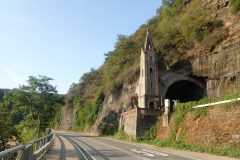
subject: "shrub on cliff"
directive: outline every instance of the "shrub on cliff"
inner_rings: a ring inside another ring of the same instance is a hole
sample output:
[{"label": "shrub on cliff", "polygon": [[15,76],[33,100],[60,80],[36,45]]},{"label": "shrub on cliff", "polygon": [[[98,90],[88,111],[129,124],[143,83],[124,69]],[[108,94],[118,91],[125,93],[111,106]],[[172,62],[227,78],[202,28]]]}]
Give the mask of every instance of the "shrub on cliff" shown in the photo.
[{"label": "shrub on cliff", "polygon": [[230,0],[230,9],[233,14],[237,14],[238,12],[239,10],[240,12],[240,1],[238,0]]}]

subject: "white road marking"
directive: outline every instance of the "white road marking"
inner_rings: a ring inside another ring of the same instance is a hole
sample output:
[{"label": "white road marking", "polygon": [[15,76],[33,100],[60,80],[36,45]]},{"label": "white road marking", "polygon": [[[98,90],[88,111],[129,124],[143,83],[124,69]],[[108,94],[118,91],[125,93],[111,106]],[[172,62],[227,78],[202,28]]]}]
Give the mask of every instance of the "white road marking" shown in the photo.
[{"label": "white road marking", "polygon": [[80,147],[76,145],[74,141],[73,143],[73,141],[70,137],[69,139],[67,138],[78,150],[82,155],[83,156],[85,160],[87,160],[87,158],[80,148],[78,148]]},{"label": "white road marking", "polygon": [[[87,150],[82,147],[81,147],[93,160],[97,160]],[[74,139],[76,140],[77,138],[71,138],[74,141]],[[69,137],[70,138],[70,137]],[[76,142],[77,143],[77,142]]]},{"label": "white road marking", "polygon": [[144,157],[142,157],[140,156],[130,152],[122,149],[114,146],[112,145],[111,145],[98,141],[88,138],[86,138],[90,141],[93,141],[101,144],[109,147],[114,148],[117,150],[121,151],[135,157],[139,159],[146,160],[152,160]]},{"label": "white road marking", "polygon": [[154,154],[161,156],[167,157],[169,155],[158,151],[157,151],[146,149],[141,149],[144,151]]},{"label": "white road marking", "polygon": [[[203,160],[198,158],[197,158],[183,155],[175,153],[169,153],[167,154],[174,155],[187,158],[195,160]],[[154,149],[153,148],[150,150],[157,152],[160,150]],[[167,155],[166,151],[165,152]],[[137,144],[136,146],[138,146]],[[135,144],[134,143],[134,145],[135,145]]]},{"label": "white road marking", "polygon": [[[170,152],[166,151],[163,151],[167,154],[174,155],[187,158],[195,160],[202,160],[202,159],[189,156],[187,156],[180,154]],[[136,144],[128,142],[121,141],[121,143],[122,143],[135,146],[139,147],[143,147],[139,144]],[[158,149],[152,148],[148,148],[156,151],[160,151]],[[116,140],[112,139],[112,141],[119,142],[119,140]],[[104,139],[103,137],[102,139]]]},{"label": "white road marking", "polygon": [[130,150],[136,153],[143,154],[145,156],[154,157],[154,155],[150,153],[146,152],[142,150],[143,151],[135,149],[132,149]]},{"label": "white road marking", "polygon": [[174,153],[170,153],[168,154],[177,155],[178,156],[187,158],[195,160],[203,160],[201,159],[192,157],[178,154]]}]

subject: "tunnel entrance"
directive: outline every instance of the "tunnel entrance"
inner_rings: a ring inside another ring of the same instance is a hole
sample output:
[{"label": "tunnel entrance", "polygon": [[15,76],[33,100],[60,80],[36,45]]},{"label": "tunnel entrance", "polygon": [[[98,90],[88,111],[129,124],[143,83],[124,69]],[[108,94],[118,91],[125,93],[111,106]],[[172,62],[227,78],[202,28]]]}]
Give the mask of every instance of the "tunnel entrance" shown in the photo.
[{"label": "tunnel entrance", "polygon": [[200,86],[193,82],[188,80],[181,80],[172,84],[167,90],[165,95],[165,99],[176,100],[183,103],[186,102],[193,101],[197,101],[201,99],[205,96],[205,88],[200,87]]}]

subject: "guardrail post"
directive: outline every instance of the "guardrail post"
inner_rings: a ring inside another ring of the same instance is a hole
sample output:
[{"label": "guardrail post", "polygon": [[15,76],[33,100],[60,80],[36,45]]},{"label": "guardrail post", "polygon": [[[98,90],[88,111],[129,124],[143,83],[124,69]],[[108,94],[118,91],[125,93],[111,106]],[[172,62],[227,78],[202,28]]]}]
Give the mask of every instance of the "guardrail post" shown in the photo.
[{"label": "guardrail post", "polygon": [[27,145],[24,149],[21,157],[22,158],[18,160],[31,160],[32,159],[33,149],[33,144],[31,144]]},{"label": "guardrail post", "polygon": [[20,150],[17,156],[16,160],[21,160],[24,154],[24,149],[22,150]]}]

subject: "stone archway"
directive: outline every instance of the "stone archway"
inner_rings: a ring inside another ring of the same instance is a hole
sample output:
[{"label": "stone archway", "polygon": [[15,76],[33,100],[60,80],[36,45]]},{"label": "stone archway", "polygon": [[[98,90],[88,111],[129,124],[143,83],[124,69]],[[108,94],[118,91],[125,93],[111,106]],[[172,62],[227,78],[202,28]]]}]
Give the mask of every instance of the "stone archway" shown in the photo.
[{"label": "stone archway", "polygon": [[177,100],[181,102],[197,101],[205,97],[206,95],[206,83],[204,79],[196,78],[188,76],[175,76],[177,77],[168,81],[165,81],[161,91],[162,97],[163,102],[165,100],[163,99]]}]

